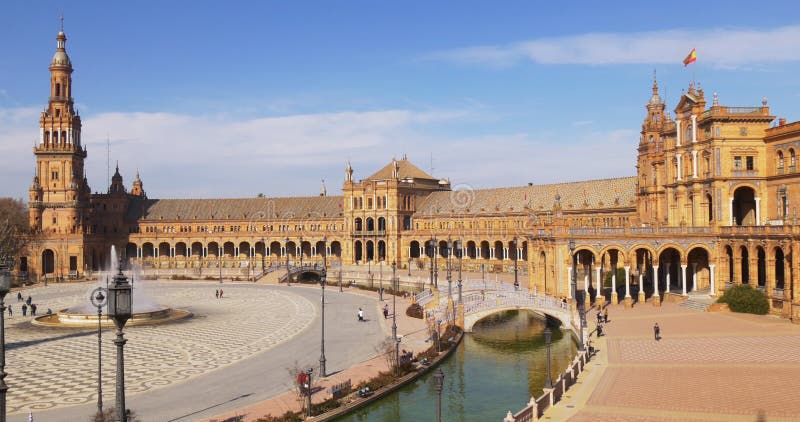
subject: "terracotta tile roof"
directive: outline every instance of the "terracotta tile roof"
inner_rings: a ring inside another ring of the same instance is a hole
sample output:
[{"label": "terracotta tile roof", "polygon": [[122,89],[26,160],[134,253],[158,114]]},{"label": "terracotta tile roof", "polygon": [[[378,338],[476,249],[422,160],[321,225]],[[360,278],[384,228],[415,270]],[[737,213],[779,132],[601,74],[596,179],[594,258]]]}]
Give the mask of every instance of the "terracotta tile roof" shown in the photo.
[{"label": "terracotta tile roof", "polygon": [[564,211],[588,209],[609,209],[630,207],[634,206],[636,198],[635,193],[637,177],[631,177],[518,187],[447,191],[431,193],[417,208],[417,214],[471,214],[505,212],[526,212],[526,206],[535,211],[552,211],[557,200]]},{"label": "terracotta tile roof", "polygon": [[[132,222],[138,220],[233,220],[247,221],[255,216],[257,221],[278,218],[342,218],[343,196],[317,196],[313,197],[259,198],[225,199],[135,199],[130,202],[127,216],[127,220]],[[261,219],[262,211],[267,217]]]},{"label": "terracotta tile roof", "polygon": [[[422,179],[439,180],[420,169],[410,162],[406,157],[400,160],[396,160],[399,167],[399,179],[409,178]],[[365,179],[366,180],[381,180],[392,179],[394,164],[395,160],[394,160],[381,169]]]}]

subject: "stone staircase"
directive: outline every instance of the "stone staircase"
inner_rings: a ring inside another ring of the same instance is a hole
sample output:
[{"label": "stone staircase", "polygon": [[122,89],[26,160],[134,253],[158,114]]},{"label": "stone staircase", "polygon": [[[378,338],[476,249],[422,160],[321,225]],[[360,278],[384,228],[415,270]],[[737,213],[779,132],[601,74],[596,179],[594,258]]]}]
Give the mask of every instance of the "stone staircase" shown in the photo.
[{"label": "stone staircase", "polygon": [[696,310],[701,312],[705,312],[709,306],[715,302],[715,300],[709,296],[709,289],[705,289],[703,290],[699,290],[688,293],[686,300],[678,305],[688,309]]}]

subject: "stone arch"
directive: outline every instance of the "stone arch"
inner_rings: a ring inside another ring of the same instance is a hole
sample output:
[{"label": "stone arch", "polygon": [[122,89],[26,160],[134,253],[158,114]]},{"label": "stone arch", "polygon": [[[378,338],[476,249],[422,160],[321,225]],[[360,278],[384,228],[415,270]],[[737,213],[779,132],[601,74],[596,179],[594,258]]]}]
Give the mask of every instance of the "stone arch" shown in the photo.
[{"label": "stone arch", "polygon": [[414,240],[410,242],[409,247],[409,258],[411,259],[415,259],[420,258],[420,244],[418,241]]},{"label": "stone arch", "polygon": [[749,250],[744,244],[739,247],[741,261],[740,266],[740,280],[741,284],[750,284],[749,258]]},{"label": "stone arch", "polygon": [[265,258],[267,254],[265,241],[264,243],[263,239],[262,241],[257,241],[254,246],[255,257],[256,256],[261,258]]},{"label": "stone arch", "polygon": [[756,208],[756,203],[755,199],[756,191],[754,187],[747,185],[741,184],[737,186],[733,192],[733,203],[732,207],[733,215],[733,223],[738,226],[747,225],[758,225],[757,216],[758,212]]},{"label": "stone arch", "polygon": [[383,240],[379,240],[377,244],[377,255],[378,261],[384,261],[386,258],[386,242]]},{"label": "stone arch", "polygon": [[377,230],[380,231],[385,231],[386,229],[386,219],[383,217],[379,217],[378,220],[378,226]]},{"label": "stone arch", "polygon": [[303,260],[311,257],[311,243],[308,241],[301,241],[300,244],[300,259]]},{"label": "stone arch", "polygon": [[133,259],[137,258],[138,252],[138,248],[136,244],[131,242],[128,242],[125,247],[125,256],[129,263],[131,259]]},{"label": "stone arch", "polygon": [[375,223],[373,218],[372,217],[368,217],[366,220],[366,230],[367,232],[371,232],[375,230]]},{"label": "stone arch", "polygon": [[500,260],[504,259],[503,258],[503,253],[504,247],[503,242],[498,240],[494,242],[493,248],[494,254],[495,259]]},{"label": "stone arch", "polygon": [[281,256],[281,249],[282,247],[279,241],[274,241],[270,243],[270,248],[269,253],[271,258],[277,258]]},{"label": "stone arch", "polygon": [[203,255],[203,248],[202,243],[196,241],[191,244],[191,255],[194,257],[202,257]]},{"label": "stone arch", "polygon": [[447,258],[448,250],[448,242],[445,240],[440,240],[438,243],[438,256],[442,258]]},{"label": "stone arch", "polygon": [[725,254],[728,273],[728,282],[733,283],[735,279],[734,272],[735,274],[735,265],[733,247],[730,245],[726,245],[724,249],[725,250]]},{"label": "stone arch", "polygon": [[246,241],[241,241],[238,246],[239,257],[242,257],[251,258],[251,256],[250,243]]},{"label": "stone arch", "polygon": [[55,252],[51,249],[47,248],[42,251],[41,260],[41,274],[44,276],[55,273]]},{"label": "stone arch", "polygon": [[670,292],[676,289],[682,289],[682,277],[686,275],[682,273],[682,268],[683,258],[679,246],[671,244],[667,244],[660,248],[658,252],[659,274],[658,280],[659,284],[659,291]]},{"label": "stone arch", "polygon": [[161,257],[169,257],[170,255],[170,248],[171,250],[169,243],[165,242],[161,242],[158,246],[158,256]]},{"label": "stone arch", "polygon": [[155,251],[153,243],[149,242],[146,242],[142,244],[142,257],[145,258],[150,258],[154,257],[154,253]]},{"label": "stone arch", "polygon": [[490,256],[490,246],[489,242],[484,240],[485,241],[481,241],[480,248],[480,258],[483,259],[488,260]]},{"label": "stone arch", "polygon": [[766,252],[764,247],[759,244],[756,248],[757,269],[756,284],[759,288],[765,289],[767,281],[767,273]]},{"label": "stone arch", "polygon": [[706,288],[710,288],[710,264],[711,254],[708,248],[704,245],[700,244],[696,244],[688,248],[687,259],[686,291],[690,292]]},{"label": "stone arch", "polygon": [[781,246],[775,246],[773,250],[774,264],[775,283],[775,287],[779,289],[785,289],[785,254]]},{"label": "stone arch", "polygon": [[363,230],[362,219],[359,217],[358,217],[354,219],[354,230],[358,232],[362,231]]},{"label": "stone arch", "polygon": [[184,257],[187,255],[187,246],[185,242],[179,242],[175,244],[175,256],[179,256]]},{"label": "stone arch", "polygon": [[467,252],[466,257],[470,258],[471,259],[476,259],[477,255],[477,251],[476,242],[471,240],[466,243]]},{"label": "stone arch", "polygon": [[212,256],[215,258],[219,258],[219,243],[215,242],[209,242],[207,247],[206,248],[208,251],[208,256]]},{"label": "stone arch", "polygon": [[331,255],[336,257],[341,260],[342,252],[341,243],[338,241],[332,241],[330,245],[331,253]]},{"label": "stone arch", "polygon": [[373,241],[369,239],[366,243],[366,260],[369,261],[374,261],[375,259],[375,246]]},{"label": "stone arch", "polygon": [[354,258],[355,262],[359,262],[363,261],[363,245],[362,241],[358,240],[354,242]]}]

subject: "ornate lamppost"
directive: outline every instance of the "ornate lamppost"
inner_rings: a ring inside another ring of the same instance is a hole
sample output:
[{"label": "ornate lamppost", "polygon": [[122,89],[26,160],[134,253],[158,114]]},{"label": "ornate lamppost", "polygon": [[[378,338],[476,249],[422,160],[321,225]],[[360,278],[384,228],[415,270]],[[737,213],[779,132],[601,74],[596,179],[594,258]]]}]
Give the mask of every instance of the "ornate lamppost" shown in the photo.
[{"label": "ornate lamppost", "polygon": [[544,331],[547,353],[546,369],[546,373],[545,388],[552,389],[553,385],[551,374],[551,337],[552,333],[549,327],[546,327]]},{"label": "ornate lamppost", "polygon": [[303,246],[303,241],[302,234],[299,238],[299,242],[300,262],[300,267],[302,270],[303,266],[303,257],[304,253]]},{"label": "ornate lamppost", "polygon": [[[102,415],[103,411],[102,390],[102,309],[106,304],[108,290],[102,287],[95,288],[90,295],[90,302],[97,308],[98,324],[98,381],[97,379],[98,387],[98,396],[97,401],[98,413]],[[105,282],[109,282],[107,278]]]},{"label": "ornate lamppost", "polygon": [[441,394],[443,386],[444,374],[441,368],[438,368],[436,372],[435,372],[433,376],[435,389],[437,393],[437,422],[441,422]]},{"label": "ornate lamppost", "polygon": [[132,315],[132,286],[121,270],[113,278],[113,283],[108,289],[108,298],[107,303],[108,307],[107,314],[113,319],[117,329],[114,343],[117,347],[116,400],[116,422],[127,422],[124,385],[124,356],[123,347],[127,341],[123,335],[123,329],[127,321]]},{"label": "ornate lamppost", "polygon": [[456,241],[456,246],[458,262],[458,304],[461,305],[462,303],[462,266],[463,244],[463,240]]},{"label": "ornate lamppost", "polygon": [[0,268],[0,422],[6,422],[6,395],[8,387],[5,381],[7,374],[5,371],[5,348],[4,325],[4,318],[6,307],[3,300],[10,290],[11,277],[10,268],[10,264],[5,268]]},{"label": "ornate lamppost", "polygon": [[342,273],[343,267],[341,255],[341,251],[340,250],[339,265],[338,276],[338,280],[339,288],[340,292],[343,292],[342,285]]},{"label": "ornate lamppost", "polygon": [[320,281],[321,289],[321,305],[322,309],[321,314],[321,354],[319,359],[320,365],[320,376],[325,378],[326,374],[325,342],[325,288],[327,273],[327,253],[326,249],[327,245],[327,237],[323,236],[323,267]]},{"label": "ornate lamppost", "polygon": [[393,316],[392,333],[392,337],[394,342],[395,348],[395,363],[397,367],[397,373],[399,373],[399,340],[397,335],[396,312],[396,299],[398,287],[398,280],[396,276],[396,262],[392,262],[392,299],[393,305],[392,309]]},{"label": "ornate lamppost", "polygon": [[379,260],[378,265],[379,263],[379,299],[382,303],[383,300],[382,273],[382,261]]},{"label": "ornate lamppost", "polygon": [[307,394],[307,417],[312,417],[312,380],[313,368],[308,368],[306,372],[308,385],[307,390],[306,388]]},{"label": "ornate lamppost", "polygon": [[577,290],[577,255],[575,252],[576,247],[574,239],[571,238],[569,242],[569,248],[572,259],[572,267],[571,282],[572,296],[576,303],[576,308],[578,313],[580,330],[579,351],[584,352],[584,326],[585,322],[584,305],[584,297],[585,291],[581,290]]},{"label": "ornate lamppost", "polygon": [[288,236],[285,240],[285,242],[284,253],[286,257],[287,279],[287,286],[290,286],[291,278],[291,272],[289,264],[289,255],[288,248],[289,244],[289,240]]},{"label": "ornate lamppost", "polygon": [[519,250],[518,243],[518,237],[515,236],[514,239],[514,285],[515,289],[519,289],[518,272],[518,258],[519,260],[518,254]]},{"label": "ornate lamppost", "polygon": [[430,285],[433,286],[434,284],[434,260],[435,250],[434,246],[435,242],[435,239],[430,239],[428,243],[430,246]]},{"label": "ornate lamppost", "polygon": [[[453,307],[452,300],[452,271],[451,260],[453,244],[452,240],[448,239],[447,243],[446,258],[446,273],[448,285],[448,302],[449,306]],[[447,316],[453,318],[450,320],[455,320],[454,315],[449,315]],[[454,314],[455,310],[453,308],[453,314]]]},{"label": "ornate lamppost", "polygon": [[222,257],[222,253],[224,249],[224,242],[222,247],[218,247],[218,254],[217,252],[218,258],[219,278],[219,283],[222,284]]},{"label": "ornate lamppost", "polygon": [[265,268],[265,256],[267,253],[267,246],[265,242],[265,239],[262,235],[262,244],[264,248],[261,259],[262,261],[262,276],[266,273]]}]

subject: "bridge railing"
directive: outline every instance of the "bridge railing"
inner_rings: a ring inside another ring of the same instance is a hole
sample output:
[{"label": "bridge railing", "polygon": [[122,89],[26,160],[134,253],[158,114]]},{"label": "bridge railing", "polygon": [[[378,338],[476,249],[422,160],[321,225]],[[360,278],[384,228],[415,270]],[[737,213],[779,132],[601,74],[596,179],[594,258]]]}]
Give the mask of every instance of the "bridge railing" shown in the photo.
[{"label": "bridge railing", "polygon": [[414,298],[415,302],[423,308],[434,299],[434,295],[431,289],[426,289],[421,292],[415,295]]},{"label": "bridge railing", "polygon": [[543,394],[539,397],[533,397],[523,409],[514,414],[509,411],[502,422],[528,422],[540,420],[546,410],[560,401],[571,387],[575,385],[578,377],[583,371],[587,362],[591,359],[591,354],[585,352],[579,352],[564,372],[555,381],[552,389],[543,389]]}]

